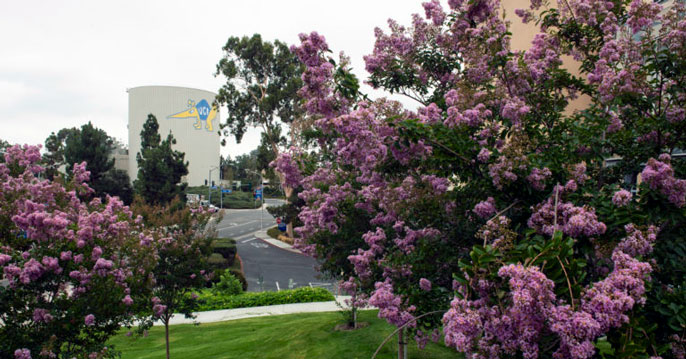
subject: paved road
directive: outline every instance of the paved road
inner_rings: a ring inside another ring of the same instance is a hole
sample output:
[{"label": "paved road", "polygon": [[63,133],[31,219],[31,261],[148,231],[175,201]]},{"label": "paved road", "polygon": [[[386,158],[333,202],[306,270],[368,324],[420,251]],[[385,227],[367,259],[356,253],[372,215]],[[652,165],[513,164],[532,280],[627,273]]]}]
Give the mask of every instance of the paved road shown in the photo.
[{"label": "paved road", "polygon": [[[262,216],[262,224],[265,229],[275,226],[275,220],[266,210],[262,211],[258,210],[225,210],[224,217],[217,226],[220,237],[229,237],[237,240],[238,253],[243,261],[244,273],[248,282],[248,291],[275,290],[293,288],[304,286],[322,286],[331,288],[331,284],[318,278],[318,273],[315,269],[316,262],[310,257],[277,248],[253,236],[252,233],[260,229],[260,222]],[[279,200],[266,200],[267,205],[279,204]]]}]

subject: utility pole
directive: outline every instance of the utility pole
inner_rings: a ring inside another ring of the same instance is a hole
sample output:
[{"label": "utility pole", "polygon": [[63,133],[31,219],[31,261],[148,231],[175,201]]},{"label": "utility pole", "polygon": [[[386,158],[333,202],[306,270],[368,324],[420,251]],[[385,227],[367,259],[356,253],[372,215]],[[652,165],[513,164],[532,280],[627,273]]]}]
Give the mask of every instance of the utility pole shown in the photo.
[{"label": "utility pole", "polygon": [[261,231],[263,228],[263,223],[264,203],[264,190],[263,186],[264,182],[263,180],[263,176],[261,172],[258,173],[257,171],[247,170],[247,171],[255,174],[259,174],[260,178],[260,186],[261,196],[260,194],[261,200],[261,209],[260,226]]}]

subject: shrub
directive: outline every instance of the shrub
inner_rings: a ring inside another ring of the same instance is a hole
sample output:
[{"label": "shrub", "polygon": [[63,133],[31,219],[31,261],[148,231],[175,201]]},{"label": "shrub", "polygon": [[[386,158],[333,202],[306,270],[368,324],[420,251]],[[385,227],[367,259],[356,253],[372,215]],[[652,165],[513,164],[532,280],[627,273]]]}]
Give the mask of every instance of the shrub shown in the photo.
[{"label": "shrub", "polygon": [[326,289],[319,288],[302,287],[290,290],[284,290],[277,292],[249,292],[237,295],[225,295],[206,290],[201,293],[199,297],[202,303],[199,309],[204,311],[213,310],[241,308],[285,304],[332,301],[336,298]]},{"label": "shrub", "polygon": [[228,266],[232,264],[237,251],[236,244],[235,240],[231,239],[218,239],[213,242],[212,246],[213,248],[213,252],[219,254],[228,261]]},{"label": "shrub", "polygon": [[[233,267],[228,269],[229,272],[241,282],[242,288],[243,291],[247,291],[248,287],[248,284],[243,272],[240,270],[240,266],[239,268],[233,268]],[[238,261],[234,262],[238,264]]]},{"label": "shrub", "polygon": [[235,295],[239,294],[243,292],[243,287],[241,281],[229,271],[225,271],[220,277],[219,282],[215,283],[212,288],[217,294],[230,295]]},{"label": "shrub", "polygon": [[272,227],[267,230],[267,234],[271,237],[275,239],[278,239],[278,236],[281,235],[281,231],[276,227]]}]

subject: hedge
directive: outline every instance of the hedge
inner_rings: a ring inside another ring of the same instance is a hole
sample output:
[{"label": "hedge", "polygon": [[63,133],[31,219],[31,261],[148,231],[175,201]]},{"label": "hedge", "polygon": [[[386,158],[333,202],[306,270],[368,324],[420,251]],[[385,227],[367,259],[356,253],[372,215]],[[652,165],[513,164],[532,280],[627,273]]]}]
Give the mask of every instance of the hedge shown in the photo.
[{"label": "hedge", "polygon": [[296,289],[284,290],[277,292],[248,292],[234,296],[217,294],[209,290],[205,290],[200,293],[199,298],[201,303],[198,310],[203,311],[240,308],[285,304],[300,303],[331,301],[335,300],[334,296],[326,289],[320,288],[301,287]]},{"label": "hedge", "polygon": [[229,264],[228,260],[218,253],[213,253],[209,256],[208,260],[208,264],[213,268],[218,269],[223,269],[229,266]]},{"label": "hedge", "polygon": [[228,262],[229,267],[233,262],[237,251],[236,244],[235,240],[228,238],[220,239],[214,240],[212,244],[213,252],[222,255]]}]

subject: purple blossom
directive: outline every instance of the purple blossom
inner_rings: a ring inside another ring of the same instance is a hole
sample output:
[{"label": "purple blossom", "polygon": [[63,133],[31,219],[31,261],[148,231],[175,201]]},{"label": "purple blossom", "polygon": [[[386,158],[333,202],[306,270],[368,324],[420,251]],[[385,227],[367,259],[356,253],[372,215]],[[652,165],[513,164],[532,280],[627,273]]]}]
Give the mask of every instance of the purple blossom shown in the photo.
[{"label": "purple blossom", "polygon": [[526,177],[527,179],[534,189],[541,191],[545,189],[545,182],[553,173],[546,167],[542,168],[544,169],[533,168],[530,175]]},{"label": "purple blossom", "polygon": [[[380,309],[378,316],[385,319],[391,324],[397,326],[401,326],[409,322],[414,319],[413,315],[410,313],[414,311],[414,307],[408,307],[406,308],[401,297],[394,294],[393,291],[393,287],[389,279],[384,282],[377,282],[375,285],[375,290],[369,300],[369,304]],[[413,327],[414,323],[409,325]]]},{"label": "purple blossom", "polygon": [[[24,349],[19,349],[15,350],[14,354],[14,358],[17,359],[29,359],[33,358],[31,356],[30,350],[23,348]],[[7,159],[7,153],[5,156],[6,156]]]},{"label": "purple blossom", "polygon": [[650,226],[644,231],[639,230],[634,224],[627,224],[624,228],[627,234],[627,236],[617,245],[617,249],[633,257],[644,256],[652,252],[653,245],[656,240],[658,232],[658,228],[654,226]]},{"label": "purple blossom", "polygon": [[648,160],[645,168],[641,173],[641,178],[651,189],[656,190],[668,198],[669,201],[678,207],[683,207],[686,203],[686,180],[674,178],[674,172],[669,162],[664,160],[669,158],[662,157],[663,162],[652,158]]},{"label": "purple blossom", "polygon": [[497,211],[495,205],[495,201],[493,197],[488,197],[486,201],[479,202],[472,211],[476,214],[481,218],[485,219],[490,217],[494,215]]},{"label": "purple blossom", "polygon": [[92,314],[88,314],[84,319],[84,321],[85,325],[89,326],[93,326],[95,322],[95,316]]},{"label": "purple blossom", "polygon": [[53,316],[51,315],[47,309],[40,308],[36,308],[33,312],[33,321],[37,323],[48,323],[53,320]]},{"label": "purple blossom", "polygon": [[622,207],[628,205],[630,202],[632,198],[632,193],[626,190],[622,189],[616,192],[615,192],[612,198],[612,201],[614,205],[618,207]]},{"label": "purple blossom", "polygon": [[478,161],[483,163],[487,163],[489,158],[490,158],[491,152],[486,148],[482,148],[477,156]]},{"label": "purple blossom", "polygon": [[419,281],[419,285],[421,289],[428,292],[429,290],[430,292],[432,288],[432,284],[430,281],[425,278],[421,278]]},{"label": "purple blossom", "polygon": [[593,208],[577,207],[568,202],[562,202],[557,204],[557,224],[554,223],[555,217],[555,202],[553,198],[550,198],[533,209],[533,213],[527,223],[529,227],[534,229],[540,234],[552,236],[555,230],[560,230],[567,235],[576,238],[581,236],[594,237],[605,233],[606,229],[606,225],[598,220]]}]

